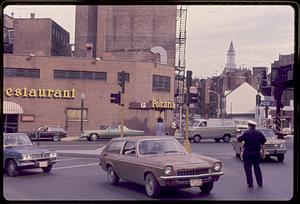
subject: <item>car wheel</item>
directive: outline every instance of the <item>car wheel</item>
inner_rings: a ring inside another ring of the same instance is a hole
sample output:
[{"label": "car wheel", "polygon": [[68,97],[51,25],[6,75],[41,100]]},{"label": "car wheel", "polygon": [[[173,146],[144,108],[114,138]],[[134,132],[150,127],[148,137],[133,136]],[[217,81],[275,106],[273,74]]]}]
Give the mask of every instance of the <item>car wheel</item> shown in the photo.
[{"label": "car wheel", "polygon": [[220,142],[220,138],[215,138],[216,143],[217,142]]},{"label": "car wheel", "polygon": [[112,166],[108,166],[107,171],[107,176],[108,180],[111,185],[118,185],[119,181],[119,177],[118,176],[115,172]]},{"label": "car wheel", "polygon": [[284,158],[284,154],[281,154],[277,155],[278,162],[283,162]]},{"label": "car wheel", "polygon": [[94,141],[98,140],[98,135],[96,133],[92,133],[92,135],[91,133],[89,137],[90,141]]},{"label": "car wheel", "polygon": [[149,197],[154,198],[158,197],[160,193],[160,186],[153,174],[149,173],[148,173],[145,178],[145,188],[146,192]]},{"label": "car wheel", "polygon": [[54,142],[56,142],[60,141],[60,139],[59,135],[54,135],[56,136],[52,136],[54,137],[52,138]]},{"label": "car wheel", "polygon": [[201,186],[199,187],[201,191],[201,192],[206,194],[210,193],[210,192],[213,188],[214,183],[212,182],[208,182],[210,183],[205,183]]},{"label": "car wheel", "polygon": [[195,143],[199,143],[201,139],[201,136],[199,135],[195,135],[193,136],[193,140]]},{"label": "car wheel", "polygon": [[6,169],[9,176],[13,176],[13,177],[18,175],[19,173],[19,172],[16,162],[13,160],[9,160],[7,164],[7,168]]},{"label": "car wheel", "polygon": [[236,152],[236,157],[239,158],[241,158],[241,155],[237,153]]},{"label": "car wheel", "polygon": [[43,172],[48,173],[52,170],[52,164],[46,167],[42,167]]},{"label": "car wheel", "polygon": [[230,140],[231,136],[227,134],[223,136],[223,141],[227,143],[231,141]]}]

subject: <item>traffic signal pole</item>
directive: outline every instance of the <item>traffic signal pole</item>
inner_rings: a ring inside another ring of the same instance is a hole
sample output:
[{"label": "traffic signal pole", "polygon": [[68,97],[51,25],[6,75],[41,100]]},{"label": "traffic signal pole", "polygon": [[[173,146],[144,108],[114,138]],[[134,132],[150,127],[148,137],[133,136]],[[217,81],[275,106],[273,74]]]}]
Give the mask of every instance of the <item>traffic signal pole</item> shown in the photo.
[{"label": "traffic signal pole", "polygon": [[190,91],[190,87],[192,83],[192,71],[187,71],[186,74],[187,75],[186,80],[186,85],[187,89],[186,94],[186,109],[185,120],[186,118],[185,127],[185,134],[184,147],[187,151],[187,152],[191,153],[191,145],[189,139],[188,140],[189,134],[189,127],[188,129],[189,123],[189,105]]},{"label": "traffic signal pole", "polygon": [[120,113],[121,117],[121,135],[119,136],[124,137],[124,103],[125,105],[124,100],[124,94],[121,94],[121,110],[120,108],[121,114]]}]

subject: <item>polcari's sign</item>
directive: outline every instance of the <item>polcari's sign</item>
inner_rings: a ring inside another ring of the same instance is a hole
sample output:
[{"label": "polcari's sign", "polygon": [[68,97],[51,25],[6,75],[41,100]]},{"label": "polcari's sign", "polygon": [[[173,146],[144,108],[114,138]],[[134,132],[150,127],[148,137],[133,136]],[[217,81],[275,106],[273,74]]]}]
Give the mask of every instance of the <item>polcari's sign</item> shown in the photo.
[{"label": "polcari's sign", "polygon": [[173,110],[175,107],[175,103],[172,101],[161,101],[160,99],[156,100],[157,99],[152,99],[151,101],[147,102],[130,102],[129,104],[129,108],[132,109],[147,109],[164,110]]}]

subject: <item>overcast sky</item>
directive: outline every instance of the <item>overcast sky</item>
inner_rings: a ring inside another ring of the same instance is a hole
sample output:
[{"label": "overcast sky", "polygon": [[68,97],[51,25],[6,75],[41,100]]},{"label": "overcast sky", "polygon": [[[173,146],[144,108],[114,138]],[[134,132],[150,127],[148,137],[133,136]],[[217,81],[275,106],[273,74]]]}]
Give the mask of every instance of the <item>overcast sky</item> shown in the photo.
[{"label": "overcast sky", "polygon": [[[251,68],[254,66],[264,66],[269,67],[269,73],[271,64],[274,60],[278,60],[279,54],[289,54],[294,52],[294,9],[289,6],[235,6],[231,5],[225,6],[206,6],[202,5],[194,6],[188,6],[187,30],[186,65],[186,70],[193,70],[193,77],[198,77],[203,78],[220,75],[227,61],[227,53],[231,40],[233,42],[236,53],[236,62],[239,67]],[[31,12],[35,13],[36,18],[46,17],[51,18],[68,31],[72,42],[74,42],[75,24],[75,6],[9,6],[4,9],[4,13],[11,15],[12,11],[15,17],[29,17]]]}]

